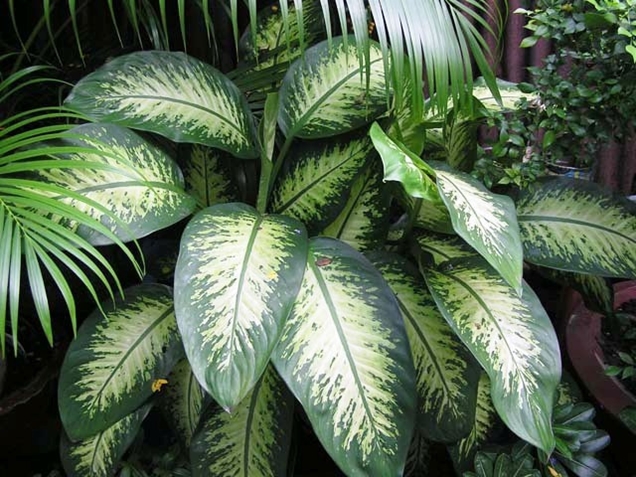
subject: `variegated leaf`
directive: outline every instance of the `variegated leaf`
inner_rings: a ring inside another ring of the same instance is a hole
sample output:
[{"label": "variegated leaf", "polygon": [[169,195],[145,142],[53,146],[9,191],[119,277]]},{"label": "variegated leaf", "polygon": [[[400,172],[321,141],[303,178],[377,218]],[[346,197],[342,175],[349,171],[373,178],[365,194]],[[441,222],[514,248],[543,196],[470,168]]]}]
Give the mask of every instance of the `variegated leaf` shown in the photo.
[{"label": "variegated leaf", "polygon": [[360,62],[361,57],[352,35],[346,41],[341,37],[319,43],[308,49],[289,69],[280,88],[280,106],[278,123],[286,137],[317,138],[328,137],[350,131],[368,123],[384,112],[387,106],[384,63],[380,46],[374,42],[370,43],[368,60]]},{"label": "variegated leaf", "polygon": [[398,476],[402,474],[415,420],[416,395],[414,371],[407,338],[397,302],[390,289],[379,273],[364,257],[349,246],[334,239],[321,237],[310,240],[310,253],[300,292],[272,357],[273,363],[307,413],[318,439],[340,468],[348,475]]},{"label": "variegated leaf", "polygon": [[455,231],[487,260],[516,291],[521,292],[523,253],[514,204],[509,197],[491,193],[481,183],[464,173],[437,169],[437,183],[440,194],[449,211]]},{"label": "variegated leaf", "polygon": [[399,203],[409,216],[414,216],[414,226],[439,233],[448,234],[455,234],[448,210],[444,204],[440,202],[433,202],[411,196],[401,187],[394,195]]},{"label": "variegated leaf", "polygon": [[[41,169],[36,172],[39,179],[82,195],[108,209],[109,214],[77,199],[59,197],[64,201],[73,205],[107,226],[119,237],[124,240],[137,239],[173,224],[190,214],[194,208],[194,201],[183,190],[183,177],[178,167],[166,153],[130,130],[110,124],[85,124],[72,129],[70,133],[78,137],[65,139],[62,145],[83,148],[86,152],[60,155],[59,159],[77,161],[87,167]],[[111,239],[93,229],[80,227],[79,232],[94,245],[103,245],[112,243]],[[69,223],[69,227],[75,227],[75,223]]]},{"label": "variegated leaf", "polygon": [[390,196],[388,188],[382,183],[382,174],[380,169],[376,167],[368,167],[355,182],[349,192],[349,198],[342,212],[332,223],[325,228],[321,235],[334,237],[350,245],[359,251],[378,249],[385,241],[388,233],[389,225],[389,216]]},{"label": "variegated leaf", "polygon": [[413,197],[420,198],[436,203],[440,203],[441,199],[435,184],[435,171],[420,158],[410,151],[403,145],[387,136],[378,124],[374,123],[370,130],[370,136],[376,149],[381,156],[384,167],[384,180],[400,182],[407,194]]},{"label": "variegated leaf", "polygon": [[193,438],[190,453],[193,477],[286,477],[291,438],[294,401],[292,396],[271,365],[256,385],[230,415],[217,405],[212,404],[203,415],[200,427]]},{"label": "variegated leaf", "polygon": [[184,175],[185,188],[197,201],[200,209],[217,204],[237,201],[239,197],[239,191],[233,179],[229,163],[232,159],[231,155],[215,149],[197,144],[180,148],[178,160]]},{"label": "variegated leaf", "polygon": [[604,314],[610,314],[613,310],[614,292],[612,286],[612,281],[605,277],[564,271],[550,268],[540,267],[536,267],[540,275],[563,286],[568,287],[580,293],[584,301],[586,308]]},{"label": "variegated leaf", "polygon": [[567,271],[613,277],[636,278],[636,206],[628,200],[611,195],[599,186],[590,182],[557,178],[541,182],[521,195],[517,204],[519,223],[523,241],[525,259],[535,264]]},{"label": "variegated leaf", "polygon": [[242,158],[253,158],[258,156],[254,122],[246,100],[236,86],[220,72],[211,66],[183,53],[160,51],[141,51],[115,58],[81,80],[76,84],[65,102],[67,106],[84,114],[97,121],[108,122],[156,133],[178,142],[192,142],[222,149]]},{"label": "variegated leaf", "polygon": [[500,416],[510,429],[523,439],[549,453],[554,449],[554,438],[551,426],[551,415],[554,392],[560,380],[561,370],[560,352],[557,337],[547,314],[531,288],[524,283],[522,294],[519,294],[504,281],[499,274],[480,257],[447,261],[438,268],[425,268],[425,278],[430,290],[444,317],[487,372],[491,380],[493,402]]},{"label": "variegated leaf", "polygon": [[417,431],[416,431],[411,442],[409,449],[404,473],[404,477],[429,477],[430,473],[430,469],[429,468],[431,460],[430,443]]},{"label": "variegated leaf", "polygon": [[[251,29],[247,28],[240,40],[239,47],[243,57],[252,63],[254,71],[261,71],[278,64],[289,64],[301,55],[302,51],[300,47],[301,39],[298,19],[299,13],[294,4],[290,4],[288,8],[288,21],[285,25],[279,6],[274,4],[259,11],[257,17],[255,28],[256,35],[254,41]],[[324,18],[320,7],[320,3],[316,0],[305,0],[302,4],[302,27],[305,45],[315,44],[320,37],[324,37]]]},{"label": "variegated leaf", "polygon": [[444,144],[446,152],[446,160],[452,168],[460,171],[469,172],[473,170],[477,156],[477,149],[478,129],[481,123],[472,117],[457,113],[455,114],[452,122],[446,126]]},{"label": "variegated leaf", "polygon": [[462,239],[458,236],[452,236],[420,231],[417,236],[412,251],[420,265],[438,265],[452,259],[475,257],[479,255]]},{"label": "variegated leaf", "polygon": [[186,353],[195,375],[203,387],[226,410],[234,408],[257,382],[267,365],[272,350],[280,335],[283,323],[290,311],[301,283],[307,257],[307,238],[304,226],[293,218],[276,215],[263,216],[247,204],[220,204],[203,210],[194,217],[184,231],[175,276],[175,310]]},{"label": "variegated leaf", "polygon": [[467,470],[473,468],[473,460],[476,453],[487,441],[498,421],[497,414],[492,402],[490,381],[487,374],[483,372],[479,380],[477,394],[476,406],[473,413],[474,419],[470,422],[471,430],[468,435],[453,445],[448,447],[449,453],[453,461],[453,464],[458,475]]},{"label": "variegated leaf", "polygon": [[444,319],[427,289],[424,281],[416,268],[399,255],[379,254],[369,255],[370,260],[383,275],[396,295],[405,324],[416,371],[419,406],[418,420],[420,431],[425,438],[436,441],[449,442],[457,441],[469,433],[475,405],[477,386],[481,368]]},{"label": "variegated leaf", "polygon": [[140,428],[152,405],[147,404],[132,412],[102,431],[88,438],[75,442],[70,441],[63,432],[60,444],[60,450],[61,462],[68,477],[110,477],[114,475],[121,459],[128,448],[133,442]]},{"label": "variegated leaf", "polygon": [[137,408],[153,394],[156,380],[166,378],[173,366],[183,355],[181,343],[173,310],[172,291],[169,287],[157,284],[143,284],[126,289],[126,299],[102,303],[101,308],[93,312],[80,327],[76,339],[71,342],[60,371],[58,398],[60,416],[66,432],[72,441],[85,439],[106,429]]},{"label": "variegated leaf", "polygon": [[[395,138],[409,150],[419,157],[423,152],[427,137],[425,118],[416,114],[413,107],[413,101],[402,101],[394,106],[394,121],[392,122],[388,131],[388,135]],[[403,98],[413,97],[413,82],[409,76],[405,76],[402,80],[403,84]],[[424,107],[430,113],[432,108]]]},{"label": "variegated leaf", "polygon": [[497,87],[501,96],[502,103],[499,104],[482,76],[474,80],[472,92],[473,96],[489,111],[500,111],[513,110],[522,97],[531,102],[536,96],[536,94],[522,92],[519,88],[517,83],[506,81],[499,78],[496,79]]},{"label": "variegated leaf", "polygon": [[345,206],[349,191],[362,171],[367,168],[374,155],[373,147],[367,136],[351,140],[321,141],[317,144],[306,142],[300,143],[290,151],[289,156],[295,159],[287,172],[281,175],[274,188],[272,197],[271,208],[274,212],[297,218],[306,225],[311,235],[320,231],[338,216]]},{"label": "variegated leaf", "polygon": [[161,388],[159,403],[163,415],[185,448],[189,448],[192,437],[199,423],[205,401],[205,393],[193,374],[187,359],[183,359],[175,365],[167,379],[167,383]]}]

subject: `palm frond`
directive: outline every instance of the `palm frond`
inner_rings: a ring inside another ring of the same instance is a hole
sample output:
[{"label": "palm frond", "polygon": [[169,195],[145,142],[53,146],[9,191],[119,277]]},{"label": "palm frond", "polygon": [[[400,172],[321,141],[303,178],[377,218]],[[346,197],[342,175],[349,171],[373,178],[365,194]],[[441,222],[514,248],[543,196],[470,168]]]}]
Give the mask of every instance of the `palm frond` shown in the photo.
[{"label": "palm frond", "polygon": [[[501,26],[499,11],[492,12],[488,0],[334,0],[319,0],[328,38],[333,36],[332,20],[339,24],[341,33],[352,29],[359,48],[361,63],[369,54],[370,30],[375,30],[386,60],[385,67],[390,71],[398,106],[405,99],[411,101],[414,114],[421,117],[424,107],[424,90],[432,97],[432,105],[444,111],[449,102],[467,104],[472,89],[473,61],[491,89],[496,92],[495,78],[488,61],[488,46],[479,30],[492,33],[490,24]],[[168,17],[166,0],[158,1],[159,14],[150,3],[133,0],[122,0],[125,16],[142,45],[142,27],[154,46],[168,49]],[[294,9],[290,8],[291,0],[279,0],[278,5],[285,27],[285,38],[288,48],[292,40],[291,35],[298,35],[301,51],[306,48],[305,26],[302,21],[303,11],[315,0],[293,0]],[[253,37],[257,35],[257,0],[230,0],[228,10],[238,55],[240,10],[246,7],[250,22],[249,28]],[[201,9],[209,42],[215,31],[210,8],[217,8],[225,5],[202,0],[193,0],[196,6]],[[175,3],[177,11],[176,16],[184,47],[187,47],[185,32],[192,17],[186,14],[186,0],[179,0]],[[51,33],[49,1],[45,1],[45,24]],[[291,33],[289,27],[293,14],[298,20],[298,31]],[[109,0],[108,6],[119,36],[113,1]],[[69,8],[78,8],[87,2],[69,2]],[[77,36],[76,18],[71,14],[70,21]],[[412,81],[415,88],[405,88],[406,81]],[[12,15],[14,7],[10,0]]]},{"label": "palm frond", "polygon": [[[74,204],[81,204],[100,211],[110,217],[112,213],[103,206],[82,195],[53,184],[47,183],[30,174],[36,171],[67,168],[113,169],[124,176],[130,165],[114,156],[109,163],[65,160],[54,155],[87,152],[95,154],[95,149],[85,146],[65,146],[59,141],[78,138],[78,134],[71,131],[77,121],[83,119],[80,114],[58,107],[43,107],[14,114],[0,122],[0,244],[0,352],[4,355],[6,348],[6,334],[10,332],[15,353],[18,348],[18,323],[21,304],[21,280],[26,275],[35,309],[48,342],[53,343],[53,329],[49,304],[50,283],[57,288],[67,307],[73,329],[76,330],[76,293],[69,283],[69,272],[83,284],[97,304],[102,300],[96,288],[97,283],[114,299],[116,290],[120,295],[123,291],[116,271],[96,247],[74,232],[81,226],[89,228],[107,236],[123,250],[139,275],[143,275],[143,267],[130,249],[108,227],[78,209]],[[15,73],[0,81],[0,97],[6,100],[22,88],[48,80],[34,75],[42,71],[43,67],[30,67]]]}]

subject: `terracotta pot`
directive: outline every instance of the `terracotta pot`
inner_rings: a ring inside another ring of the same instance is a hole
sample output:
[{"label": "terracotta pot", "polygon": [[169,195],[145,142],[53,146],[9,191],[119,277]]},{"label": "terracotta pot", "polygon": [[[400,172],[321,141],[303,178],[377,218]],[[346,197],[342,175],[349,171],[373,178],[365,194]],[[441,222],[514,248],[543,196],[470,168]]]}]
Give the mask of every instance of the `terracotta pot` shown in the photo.
[{"label": "terracotta pot", "polygon": [[[599,340],[603,315],[589,310],[585,306],[580,295],[575,294],[573,300],[566,330],[566,341],[567,351],[573,366],[584,385],[603,408],[616,417],[629,406],[636,407],[636,396],[629,392],[617,378],[605,375],[605,359]],[[614,310],[624,303],[636,297],[636,281],[619,282],[614,288]]]}]

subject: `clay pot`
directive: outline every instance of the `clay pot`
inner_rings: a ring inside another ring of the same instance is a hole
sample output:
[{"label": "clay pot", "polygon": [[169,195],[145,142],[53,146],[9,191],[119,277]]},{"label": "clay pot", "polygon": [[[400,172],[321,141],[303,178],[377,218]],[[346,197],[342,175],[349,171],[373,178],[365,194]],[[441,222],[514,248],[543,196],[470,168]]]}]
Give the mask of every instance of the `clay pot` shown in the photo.
[{"label": "clay pot", "polygon": [[[586,308],[580,295],[575,294],[566,328],[566,341],[567,351],[573,366],[584,385],[602,407],[617,418],[622,411],[630,406],[636,407],[636,396],[629,392],[617,378],[605,374],[605,361],[603,351],[599,343],[603,315],[592,311]],[[627,301],[636,298],[636,281],[619,282],[614,288],[614,310]]]}]

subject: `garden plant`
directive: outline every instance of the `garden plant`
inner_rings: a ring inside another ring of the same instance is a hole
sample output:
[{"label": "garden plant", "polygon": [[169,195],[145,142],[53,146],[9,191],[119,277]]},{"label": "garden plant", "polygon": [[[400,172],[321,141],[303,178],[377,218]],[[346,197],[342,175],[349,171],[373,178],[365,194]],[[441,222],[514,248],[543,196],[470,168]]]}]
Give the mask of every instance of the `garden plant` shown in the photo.
[{"label": "garden plant", "polygon": [[[489,424],[498,416],[516,436],[538,449],[544,463],[563,450],[553,418],[556,389],[561,379],[561,359],[556,333],[536,294],[523,280],[524,262],[553,269],[602,296],[606,277],[635,277],[636,223],[633,204],[589,183],[563,179],[542,180],[504,196],[493,193],[471,175],[475,158],[461,154],[475,148],[476,135],[454,134],[443,136],[446,161],[420,157],[428,134],[426,108],[446,118],[448,98],[452,98],[455,117],[480,118],[485,98],[473,98],[471,83],[447,77],[444,61],[427,70],[428,80],[437,88],[429,104],[420,95],[418,74],[401,76],[421,52],[396,53],[400,41],[392,36],[390,55],[385,31],[377,42],[354,35],[312,37],[310,25],[319,25],[324,12],[317,8],[263,10],[241,41],[243,55],[236,71],[227,74],[185,53],[147,50],[113,58],[74,86],[63,105],[86,122],[73,128],[43,153],[50,159],[29,170],[53,208],[44,217],[66,228],[61,238],[82,237],[81,251],[110,242],[135,241],[178,222],[179,253],[168,280],[150,278],[100,305],[78,329],[60,372],[58,398],[64,432],[60,453],[68,475],[113,475],[153,406],[162,407],[187,455],[192,475],[286,475],[292,467],[292,424],[300,407],[321,444],[346,475],[403,475],[422,439],[448,444],[459,470],[471,462]],[[484,71],[495,104],[501,102],[491,73]],[[3,260],[0,277],[16,278]],[[382,2],[370,2],[375,19]],[[36,188],[32,182],[16,190]]]}]

